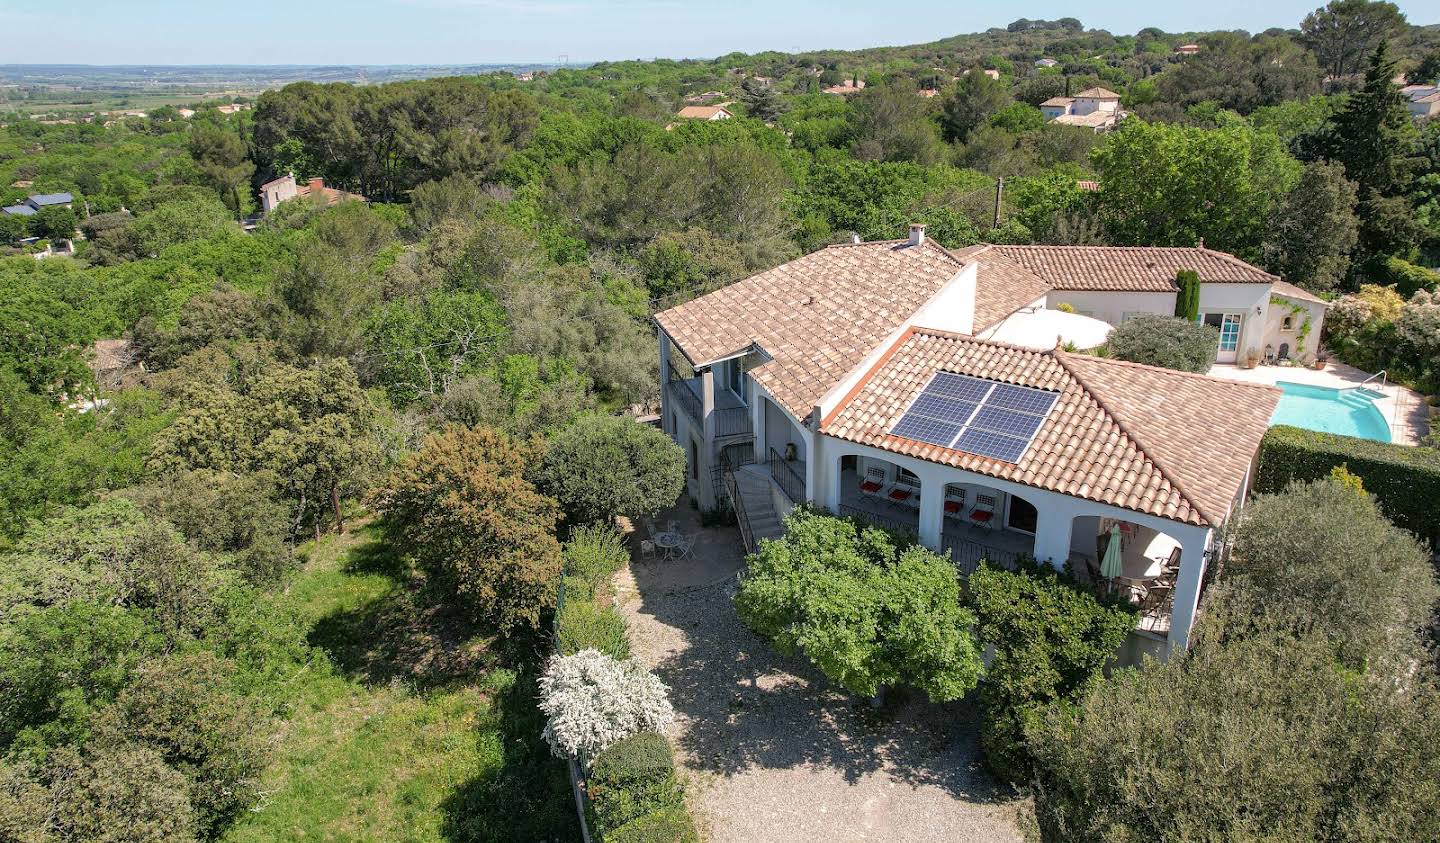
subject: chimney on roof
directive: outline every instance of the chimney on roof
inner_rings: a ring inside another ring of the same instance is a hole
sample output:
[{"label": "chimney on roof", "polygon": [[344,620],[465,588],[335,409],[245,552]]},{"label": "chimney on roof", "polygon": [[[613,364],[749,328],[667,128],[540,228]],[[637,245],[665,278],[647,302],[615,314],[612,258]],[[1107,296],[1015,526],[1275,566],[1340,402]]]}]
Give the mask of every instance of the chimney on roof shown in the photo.
[{"label": "chimney on roof", "polygon": [[1205,249],[1205,242],[1203,236],[1198,239],[1197,248],[1201,249]]},{"label": "chimney on roof", "polygon": [[922,246],[925,240],[926,225],[922,224],[909,224],[909,246]]},{"label": "chimney on roof", "polygon": [[308,186],[311,192],[318,192],[324,190],[324,183],[323,178],[317,177],[313,177],[308,181]]},{"label": "chimney on roof", "polygon": [[861,235],[857,232],[852,232],[851,239],[852,244],[856,244],[857,245],[863,242]]}]

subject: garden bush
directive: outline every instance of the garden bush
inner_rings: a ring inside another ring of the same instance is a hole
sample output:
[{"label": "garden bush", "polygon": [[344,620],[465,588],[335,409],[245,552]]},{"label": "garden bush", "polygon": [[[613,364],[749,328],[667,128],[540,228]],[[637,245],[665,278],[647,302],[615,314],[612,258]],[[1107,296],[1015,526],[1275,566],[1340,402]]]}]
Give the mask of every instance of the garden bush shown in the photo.
[{"label": "garden bush", "polygon": [[1360,478],[1366,490],[1375,497],[1383,513],[1396,525],[1412,532],[1436,546],[1440,546],[1440,509],[1435,502],[1440,499],[1440,449],[1417,448],[1285,426],[1275,426],[1268,431],[1262,442],[1255,490],[1259,493],[1275,493],[1283,491],[1294,481],[1308,482],[1328,476],[1335,467],[1342,465]]},{"label": "garden bush", "polygon": [[1109,355],[1117,359],[1193,373],[1205,373],[1214,362],[1219,337],[1217,330],[1202,324],[1162,315],[1142,315],[1126,320],[1111,332],[1106,344]]},{"label": "garden bush", "polygon": [[1284,493],[1260,495],[1246,506],[1227,531],[1228,551],[1220,569],[1226,599],[1212,600],[1210,610],[1226,617],[1230,635],[1240,635],[1260,623],[1265,628],[1288,628],[1298,635],[1313,635],[1333,643],[1337,659],[1357,670],[1392,658],[1409,659],[1418,630],[1431,618],[1438,592],[1428,551],[1410,534],[1386,521],[1372,497],[1359,488],[1355,477],[1342,469],[1335,475],[1307,484],[1293,483]]},{"label": "garden bush", "polygon": [[594,650],[584,650],[574,655],[553,655],[540,682],[540,709],[548,716],[544,736],[556,757],[591,759],[616,742],[642,731],[663,732],[673,722],[674,714],[667,696],[668,689],[658,678],[631,660],[620,661]]},{"label": "garden bush", "polygon": [[630,655],[624,618],[612,607],[601,607],[589,600],[572,600],[567,592],[566,601],[556,618],[557,634],[557,648],[562,655],[572,655],[586,649],[595,649],[615,659],[625,659]]},{"label": "garden bush", "polygon": [[1027,782],[1031,774],[1030,757],[1025,742],[1025,729],[1052,701],[1076,699],[1099,677],[1101,668],[1113,657],[1134,625],[1134,612],[1104,604],[1047,565],[1023,560],[1018,571],[999,570],[982,564],[966,581],[967,598],[977,617],[979,640],[995,652],[980,689],[982,720],[980,742],[988,766],[1001,778],[1015,782]]},{"label": "garden bush", "polygon": [[697,843],[700,839],[692,820],[683,808],[670,808],[637,818],[605,835],[603,843]]},{"label": "garden bush", "polygon": [[577,527],[563,547],[564,570],[567,578],[579,578],[587,584],[587,592],[592,595],[598,593],[611,576],[627,563],[629,555],[619,530],[609,524],[597,524]]},{"label": "garden bush", "polygon": [[655,732],[642,732],[612,745],[596,758],[586,779],[587,791],[594,814],[596,827],[602,835],[645,815],[671,808],[683,808],[683,791],[676,776],[671,747],[665,737]]},{"label": "garden bush", "polygon": [[852,693],[873,697],[887,687],[905,685],[924,690],[933,702],[956,700],[977,685],[982,667],[979,649],[971,633],[975,616],[960,604],[959,577],[951,560],[919,546],[909,546],[875,526],[799,507],[787,517],[784,536],[764,543],[759,552],[751,556],[734,604],[741,620],[786,656],[802,651],[828,677]]},{"label": "garden bush", "polygon": [[1398,294],[1403,297],[1408,298],[1416,292],[1422,290],[1435,292],[1440,286],[1440,273],[1435,270],[1414,264],[1399,258],[1391,256],[1385,260],[1384,269],[1389,284],[1395,287]]},{"label": "garden bush", "polygon": [[686,460],[682,449],[661,431],[640,424],[630,417],[591,416],[584,416],[554,437],[537,473],[537,485],[558,500],[571,524],[612,523],[616,516],[652,515],[675,502],[684,488]]}]

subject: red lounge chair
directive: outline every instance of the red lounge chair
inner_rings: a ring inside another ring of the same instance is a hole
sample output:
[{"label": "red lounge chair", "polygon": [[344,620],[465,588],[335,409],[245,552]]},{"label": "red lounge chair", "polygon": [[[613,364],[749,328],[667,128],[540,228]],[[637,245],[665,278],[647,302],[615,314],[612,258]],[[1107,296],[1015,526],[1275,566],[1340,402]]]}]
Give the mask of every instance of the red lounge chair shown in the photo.
[{"label": "red lounge chair", "polygon": [[969,514],[969,519],[978,524],[985,525],[991,522],[995,514],[996,498],[988,495],[976,495],[976,505]]},{"label": "red lounge chair", "polygon": [[964,508],[966,497],[966,490],[962,489],[947,488],[944,504],[944,512],[946,516],[955,516],[961,514]]},{"label": "red lounge chair", "polygon": [[888,497],[892,500],[898,502],[903,502],[909,499],[913,495],[908,489],[897,487],[889,492]]},{"label": "red lounge chair", "polygon": [[873,467],[867,470],[866,475],[859,484],[859,488],[862,493],[868,495],[877,495],[884,486],[885,476],[883,469]]}]

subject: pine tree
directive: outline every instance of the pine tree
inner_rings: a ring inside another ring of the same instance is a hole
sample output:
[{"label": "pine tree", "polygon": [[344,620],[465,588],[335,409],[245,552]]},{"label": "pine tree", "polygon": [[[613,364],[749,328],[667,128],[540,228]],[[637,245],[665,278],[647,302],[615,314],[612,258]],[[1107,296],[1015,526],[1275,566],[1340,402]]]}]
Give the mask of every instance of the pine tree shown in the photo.
[{"label": "pine tree", "polygon": [[1348,178],[1358,184],[1361,201],[1377,196],[1392,196],[1403,192],[1413,170],[1413,150],[1417,135],[1407,107],[1406,99],[1392,81],[1396,71],[1395,61],[1389,56],[1387,43],[1382,41],[1372,53],[1363,88],[1349,97],[1343,109],[1333,117],[1319,140],[1320,156],[1341,162]]},{"label": "pine tree", "polygon": [[771,86],[753,78],[747,78],[742,82],[740,99],[746,107],[747,115],[771,124],[785,112],[785,105]]}]

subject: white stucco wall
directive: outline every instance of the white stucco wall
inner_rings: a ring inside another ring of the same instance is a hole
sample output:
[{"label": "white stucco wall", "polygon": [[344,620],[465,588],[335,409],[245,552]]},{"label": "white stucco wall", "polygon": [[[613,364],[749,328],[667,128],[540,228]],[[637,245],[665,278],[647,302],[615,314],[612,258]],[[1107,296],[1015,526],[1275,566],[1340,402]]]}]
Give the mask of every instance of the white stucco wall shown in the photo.
[{"label": "white stucco wall", "polygon": [[1096,291],[1053,291],[1046,297],[1046,307],[1056,310],[1061,303],[1069,304],[1076,312],[1116,325],[1121,324],[1126,313],[1139,313],[1173,315],[1175,306],[1175,293],[1118,292]]},{"label": "white stucco wall", "polygon": [[1268,284],[1207,284],[1201,284],[1200,313],[1237,313],[1243,316],[1238,352],[1237,362],[1244,360],[1248,352],[1262,353],[1265,342],[1265,328],[1269,308],[1270,288]]},{"label": "white stucco wall", "polygon": [[977,283],[978,263],[972,263],[967,265],[928,302],[915,313],[910,321],[914,326],[967,334],[972,333],[974,328],[976,287]]},{"label": "white stucco wall", "polygon": [[[1314,359],[1318,346],[1326,308],[1323,304],[1304,300],[1280,298],[1281,302],[1270,302],[1261,345],[1269,345],[1277,355],[1282,344],[1288,345],[1290,356],[1303,362],[1308,362]],[[1285,327],[1286,317],[1292,317],[1292,305],[1302,309],[1294,313],[1290,327]],[[1299,337],[1308,315],[1310,326],[1304,338]]]}]

